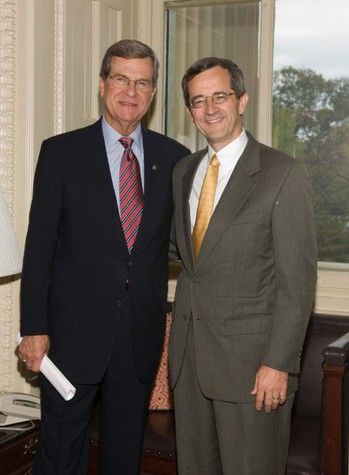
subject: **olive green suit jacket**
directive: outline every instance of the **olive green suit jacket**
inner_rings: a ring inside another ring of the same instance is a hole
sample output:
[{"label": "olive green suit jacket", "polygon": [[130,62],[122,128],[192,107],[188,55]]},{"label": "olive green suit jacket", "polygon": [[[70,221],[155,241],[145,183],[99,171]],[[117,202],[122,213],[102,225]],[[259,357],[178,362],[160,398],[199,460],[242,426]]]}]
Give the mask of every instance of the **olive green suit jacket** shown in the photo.
[{"label": "olive green suit jacket", "polygon": [[172,251],[183,263],[177,284],[170,341],[170,383],[175,388],[181,370],[189,325],[192,320],[197,369],[200,386],[205,396],[214,399],[233,402],[249,402],[252,397],[250,393],[254,385],[257,370],[261,364],[290,373],[288,393],[296,390],[303,341],[314,298],[317,263],[316,241],[309,181],[303,167],[289,156],[259,143],[248,133],[249,140],[213,213],[198,257],[194,260],[191,236],[189,198],[195,173],[200,162],[207,150],[202,150],[183,159],[175,168],[173,178],[175,208],[172,235]]}]

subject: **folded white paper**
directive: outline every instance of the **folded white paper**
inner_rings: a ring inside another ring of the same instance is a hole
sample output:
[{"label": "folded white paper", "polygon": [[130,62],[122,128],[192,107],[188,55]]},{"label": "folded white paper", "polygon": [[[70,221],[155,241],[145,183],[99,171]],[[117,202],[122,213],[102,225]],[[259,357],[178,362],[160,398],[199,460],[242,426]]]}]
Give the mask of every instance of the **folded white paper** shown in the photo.
[{"label": "folded white paper", "polygon": [[[68,401],[72,399],[76,393],[76,389],[62,373],[57,367],[50,359],[47,355],[44,355],[41,365],[40,370],[42,373],[50,382],[65,400]],[[22,340],[22,337],[18,333],[16,340],[19,345]]]}]

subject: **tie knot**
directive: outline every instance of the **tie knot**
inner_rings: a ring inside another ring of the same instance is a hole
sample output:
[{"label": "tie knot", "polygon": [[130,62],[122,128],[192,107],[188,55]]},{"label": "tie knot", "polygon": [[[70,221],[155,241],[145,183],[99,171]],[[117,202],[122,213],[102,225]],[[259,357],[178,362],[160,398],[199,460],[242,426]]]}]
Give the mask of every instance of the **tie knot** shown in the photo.
[{"label": "tie knot", "polygon": [[134,140],[130,137],[126,136],[127,137],[121,137],[119,140],[119,141],[127,151],[131,150],[131,146],[132,146]]},{"label": "tie knot", "polygon": [[215,153],[214,156],[213,154],[210,161],[210,165],[214,167],[218,167],[220,164],[220,163]]}]

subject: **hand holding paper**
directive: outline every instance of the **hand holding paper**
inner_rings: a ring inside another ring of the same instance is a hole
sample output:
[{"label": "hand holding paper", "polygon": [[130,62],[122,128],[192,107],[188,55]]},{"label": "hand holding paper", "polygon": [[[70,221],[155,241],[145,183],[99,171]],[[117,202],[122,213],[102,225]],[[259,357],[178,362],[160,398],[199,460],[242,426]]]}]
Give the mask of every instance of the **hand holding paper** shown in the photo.
[{"label": "hand holding paper", "polygon": [[[42,373],[50,382],[66,401],[70,400],[75,396],[76,389],[62,373],[50,359],[46,354],[42,360],[40,370]],[[18,334],[16,339],[18,344],[22,341],[22,337]]]}]

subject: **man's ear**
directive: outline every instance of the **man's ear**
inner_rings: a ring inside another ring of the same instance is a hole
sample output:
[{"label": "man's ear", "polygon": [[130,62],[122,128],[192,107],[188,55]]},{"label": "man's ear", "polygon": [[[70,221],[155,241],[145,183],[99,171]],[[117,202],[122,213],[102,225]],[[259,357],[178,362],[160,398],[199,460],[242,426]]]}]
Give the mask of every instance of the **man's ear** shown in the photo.
[{"label": "man's ear", "polygon": [[99,93],[102,98],[103,98],[104,94],[105,87],[105,83],[103,79],[101,78],[100,77],[99,84]]},{"label": "man's ear", "polygon": [[247,108],[248,103],[249,99],[249,97],[247,93],[245,93],[239,100],[239,114],[242,115],[244,114]]},{"label": "man's ear", "polygon": [[194,122],[194,121],[190,107],[186,106],[186,112],[189,116],[193,122]]},{"label": "man's ear", "polygon": [[157,92],[157,88],[155,87],[152,92],[151,96],[151,100],[152,102]]}]

